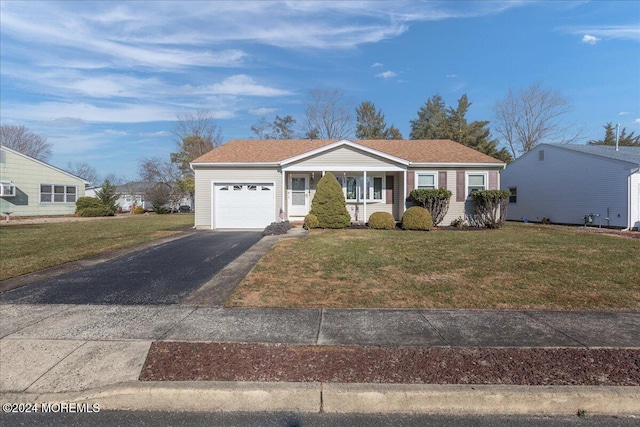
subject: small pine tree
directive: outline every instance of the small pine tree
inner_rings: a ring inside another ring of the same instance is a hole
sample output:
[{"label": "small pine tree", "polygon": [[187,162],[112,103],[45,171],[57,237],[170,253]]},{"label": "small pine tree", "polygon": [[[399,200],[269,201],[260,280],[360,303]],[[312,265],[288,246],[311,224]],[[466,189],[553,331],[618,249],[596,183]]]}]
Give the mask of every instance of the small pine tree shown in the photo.
[{"label": "small pine tree", "polygon": [[312,202],[310,213],[314,215],[318,218],[320,228],[347,228],[350,224],[350,216],[346,208],[346,204],[342,188],[333,174],[328,172],[318,181],[316,192]]},{"label": "small pine tree", "polygon": [[117,192],[117,187],[111,183],[108,179],[105,179],[100,189],[95,192],[95,196],[100,200],[102,204],[110,213],[110,216],[114,214],[118,208],[116,202],[120,196]]}]

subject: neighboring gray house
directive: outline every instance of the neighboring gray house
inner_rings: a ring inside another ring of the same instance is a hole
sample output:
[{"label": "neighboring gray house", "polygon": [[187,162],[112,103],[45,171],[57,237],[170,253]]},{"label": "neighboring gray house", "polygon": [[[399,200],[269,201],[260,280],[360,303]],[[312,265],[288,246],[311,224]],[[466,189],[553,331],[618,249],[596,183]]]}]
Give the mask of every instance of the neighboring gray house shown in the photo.
[{"label": "neighboring gray house", "polygon": [[443,222],[447,226],[452,220],[470,213],[470,192],[479,189],[499,189],[499,171],[505,167],[501,161],[449,140],[253,140],[232,140],[195,160],[190,164],[195,173],[195,226],[199,228],[262,228],[279,219],[302,221],[309,212],[318,182],[325,172],[332,172],[341,184],[352,220],[367,221],[372,213],[382,211],[392,214],[399,221],[407,206],[405,200],[414,188],[446,188],[453,192],[448,213]]},{"label": "neighboring gray house", "polygon": [[507,218],[511,220],[539,222],[546,218],[554,223],[565,224],[585,224],[585,216],[591,216],[592,224],[625,229],[638,229],[640,225],[640,147],[621,147],[617,150],[613,146],[540,144],[532,150],[509,164],[501,174],[501,189],[511,191],[512,195],[507,211]]},{"label": "neighboring gray house", "polygon": [[89,182],[58,168],[4,146],[0,146],[0,215],[10,211],[12,216],[48,216],[73,214],[76,208],[75,201],[85,195],[85,187]]}]

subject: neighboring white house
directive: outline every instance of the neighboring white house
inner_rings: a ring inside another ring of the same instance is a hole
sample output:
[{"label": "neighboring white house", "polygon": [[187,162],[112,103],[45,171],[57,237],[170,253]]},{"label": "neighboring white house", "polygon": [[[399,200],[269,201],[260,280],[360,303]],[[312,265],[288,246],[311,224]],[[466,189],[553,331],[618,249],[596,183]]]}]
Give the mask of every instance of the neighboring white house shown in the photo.
[{"label": "neighboring white house", "polygon": [[540,144],[532,150],[509,164],[501,174],[501,189],[511,191],[512,195],[507,211],[507,219],[512,220],[539,222],[545,218],[554,223],[565,224],[585,224],[585,217],[596,226],[637,229],[640,225],[640,147],[620,147],[617,151],[613,146]]},{"label": "neighboring white house", "polygon": [[195,172],[195,226],[201,228],[262,228],[279,219],[301,221],[309,212],[318,182],[325,172],[332,172],[341,184],[352,220],[367,221],[372,213],[382,211],[392,214],[399,221],[407,206],[406,199],[414,188],[446,188],[453,192],[448,213],[443,222],[447,226],[452,220],[471,212],[470,191],[477,189],[499,189],[499,171],[505,167],[501,161],[449,140],[254,140],[232,140],[193,161],[190,165]]},{"label": "neighboring white house", "polygon": [[85,187],[88,182],[63,170],[4,146],[0,146],[0,214],[5,215],[6,212],[10,212],[12,216],[40,216],[73,214],[76,208],[75,201],[85,195]]}]

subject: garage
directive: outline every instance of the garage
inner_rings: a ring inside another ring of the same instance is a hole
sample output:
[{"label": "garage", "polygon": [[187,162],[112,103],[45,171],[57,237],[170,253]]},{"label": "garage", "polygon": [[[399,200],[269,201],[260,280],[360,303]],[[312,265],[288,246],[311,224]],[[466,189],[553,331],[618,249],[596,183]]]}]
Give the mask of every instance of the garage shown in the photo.
[{"label": "garage", "polygon": [[275,188],[274,183],[216,183],[213,188],[214,222],[214,228],[264,228],[275,220]]}]

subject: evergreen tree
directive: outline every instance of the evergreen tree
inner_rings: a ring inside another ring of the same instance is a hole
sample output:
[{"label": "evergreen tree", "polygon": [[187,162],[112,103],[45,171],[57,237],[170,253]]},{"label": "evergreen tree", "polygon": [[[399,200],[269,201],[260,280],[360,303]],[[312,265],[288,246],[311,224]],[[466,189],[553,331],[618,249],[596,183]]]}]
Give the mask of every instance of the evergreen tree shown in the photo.
[{"label": "evergreen tree", "polygon": [[[615,146],[616,137],[615,136],[615,127],[610,122],[603,126],[605,129],[605,136],[603,140],[592,140],[587,143],[593,145],[600,145]],[[622,128],[620,132],[619,137],[618,146],[640,146],[640,135],[635,136],[633,131],[628,136],[626,133],[626,128]]]},{"label": "evergreen tree", "polygon": [[393,125],[388,129],[386,125],[384,115],[378,108],[378,111],[372,101],[363,101],[356,109],[357,118],[356,135],[357,139],[402,139],[402,136],[399,130]]},{"label": "evergreen tree", "polygon": [[440,95],[436,94],[429,99],[426,104],[422,106],[418,112],[418,118],[410,122],[412,127],[410,135],[410,139],[437,139],[448,138],[448,134],[447,113],[445,103]]},{"label": "evergreen tree", "polygon": [[331,172],[327,172],[318,182],[316,192],[312,201],[311,209],[310,213],[316,216],[320,227],[325,228],[347,228],[350,224],[350,216],[346,208],[346,204],[342,188],[335,177]]},{"label": "evergreen tree", "polygon": [[117,187],[111,183],[108,179],[105,179],[100,189],[96,190],[95,196],[109,212],[110,216],[114,214],[118,207],[116,202],[120,196],[117,192]]},{"label": "evergreen tree", "polygon": [[488,155],[508,163],[513,159],[505,148],[497,150],[497,140],[491,138],[491,134],[488,128],[489,121],[476,121],[468,123],[466,115],[471,104],[466,94],[458,100],[457,108],[446,108],[445,104],[440,95],[435,95],[418,111],[418,119],[411,121],[412,126],[411,139],[449,139]]}]

